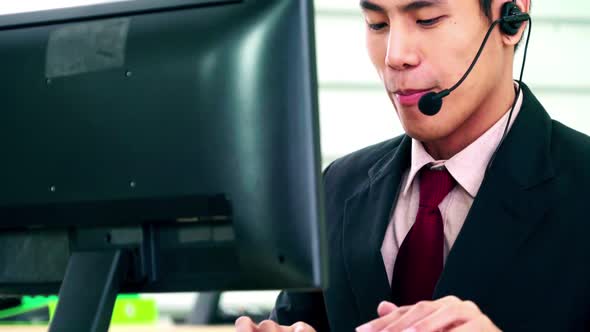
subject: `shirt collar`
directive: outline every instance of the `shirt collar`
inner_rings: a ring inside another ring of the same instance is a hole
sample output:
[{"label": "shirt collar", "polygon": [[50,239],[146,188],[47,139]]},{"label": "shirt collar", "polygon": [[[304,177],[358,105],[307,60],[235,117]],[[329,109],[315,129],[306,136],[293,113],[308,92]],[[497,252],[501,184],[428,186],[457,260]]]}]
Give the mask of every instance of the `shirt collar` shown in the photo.
[{"label": "shirt collar", "polygon": [[[429,155],[420,141],[412,139],[411,161],[411,165],[406,183],[402,193],[406,196],[415,177],[422,167],[431,163],[440,164],[442,163],[457,182],[462,187],[467,191],[472,198],[475,198],[483,180],[487,166],[494,152],[500,143],[507,120],[508,122],[509,110],[496,123],[477,139],[461,151],[446,161],[437,161]],[[510,122],[509,129],[511,128],[521,108],[523,95],[521,90]],[[518,90],[518,85],[515,81],[515,86]]]}]

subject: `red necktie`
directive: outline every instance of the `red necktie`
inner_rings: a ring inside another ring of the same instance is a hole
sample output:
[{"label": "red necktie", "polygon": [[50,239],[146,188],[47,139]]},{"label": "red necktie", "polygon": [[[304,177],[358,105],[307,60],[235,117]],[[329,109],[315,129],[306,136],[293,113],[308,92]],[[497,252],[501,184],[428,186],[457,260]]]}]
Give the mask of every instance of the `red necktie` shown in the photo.
[{"label": "red necktie", "polygon": [[431,170],[426,167],[420,171],[420,200],[416,221],[403,241],[397,256],[392,277],[392,294],[394,303],[398,305],[412,305],[419,301],[432,299],[434,289],[442,271],[443,267],[444,233],[442,216],[438,206],[455,185],[455,181],[446,169],[438,170]]}]

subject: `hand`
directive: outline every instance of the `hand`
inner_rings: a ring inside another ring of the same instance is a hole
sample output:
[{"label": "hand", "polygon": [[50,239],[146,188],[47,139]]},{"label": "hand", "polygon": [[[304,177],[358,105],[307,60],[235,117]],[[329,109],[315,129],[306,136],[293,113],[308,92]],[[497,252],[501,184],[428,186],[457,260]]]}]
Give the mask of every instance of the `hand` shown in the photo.
[{"label": "hand", "polygon": [[460,332],[469,331],[496,332],[500,330],[490,319],[481,312],[477,305],[470,301],[463,301],[453,296],[449,296],[435,301],[423,301],[411,306],[398,307],[391,303],[387,302],[383,302],[379,305],[378,310],[379,318],[372,321],[357,328],[356,332],[377,332],[381,331],[392,332],[436,332],[441,331]]},{"label": "hand", "polygon": [[307,324],[302,322],[298,322],[290,326],[281,326],[274,322],[270,320],[266,320],[257,325],[249,317],[243,316],[236,320],[235,324],[236,332],[316,332],[312,327]]}]

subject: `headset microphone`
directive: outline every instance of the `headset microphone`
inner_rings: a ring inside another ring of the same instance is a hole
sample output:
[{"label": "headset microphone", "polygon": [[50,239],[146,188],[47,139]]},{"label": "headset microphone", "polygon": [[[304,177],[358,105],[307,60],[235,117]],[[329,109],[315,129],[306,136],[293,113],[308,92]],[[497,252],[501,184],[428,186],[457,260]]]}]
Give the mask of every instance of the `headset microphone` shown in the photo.
[{"label": "headset microphone", "polygon": [[[488,30],[484,39],[473,61],[468,69],[461,79],[452,87],[438,92],[430,92],[421,97],[418,104],[420,110],[424,115],[432,116],[438,113],[442,106],[442,99],[447,96],[462,84],[474,67],[478,60],[492,32],[496,25],[500,24],[500,28],[503,33],[510,35],[515,35],[524,21],[530,21],[530,17],[528,13],[524,13],[512,2],[507,2],[502,6],[501,18],[493,22]],[[525,61],[526,59],[526,50],[528,47],[528,36],[525,51]],[[522,69],[521,71],[521,81],[522,79]],[[530,26],[529,28],[529,37],[530,35]],[[524,66],[524,59],[523,61],[523,68]]]}]

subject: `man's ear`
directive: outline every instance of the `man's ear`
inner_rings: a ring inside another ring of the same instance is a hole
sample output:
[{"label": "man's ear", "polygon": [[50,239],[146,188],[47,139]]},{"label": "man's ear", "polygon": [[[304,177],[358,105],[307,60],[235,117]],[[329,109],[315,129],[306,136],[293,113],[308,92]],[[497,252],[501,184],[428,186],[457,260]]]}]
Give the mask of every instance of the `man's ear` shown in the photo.
[{"label": "man's ear", "polygon": [[[519,30],[515,35],[511,36],[506,34],[502,34],[502,39],[505,45],[512,47],[516,46],[522,39],[527,26],[528,26],[528,22],[523,22],[523,23]],[[516,0],[515,2],[522,12],[526,13],[530,13],[531,0]],[[505,0],[500,2],[500,7],[506,2]]]}]

